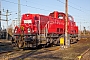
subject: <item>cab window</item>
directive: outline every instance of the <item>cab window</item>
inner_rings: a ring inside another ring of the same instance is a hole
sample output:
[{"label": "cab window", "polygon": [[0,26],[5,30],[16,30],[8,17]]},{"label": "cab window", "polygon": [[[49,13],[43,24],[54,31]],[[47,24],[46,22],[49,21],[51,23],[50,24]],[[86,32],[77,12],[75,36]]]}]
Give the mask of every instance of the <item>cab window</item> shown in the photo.
[{"label": "cab window", "polygon": [[59,19],[63,19],[63,16],[59,14],[58,17]]},{"label": "cab window", "polygon": [[72,21],[72,18],[71,17],[67,17],[70,18],[68,19]]}]

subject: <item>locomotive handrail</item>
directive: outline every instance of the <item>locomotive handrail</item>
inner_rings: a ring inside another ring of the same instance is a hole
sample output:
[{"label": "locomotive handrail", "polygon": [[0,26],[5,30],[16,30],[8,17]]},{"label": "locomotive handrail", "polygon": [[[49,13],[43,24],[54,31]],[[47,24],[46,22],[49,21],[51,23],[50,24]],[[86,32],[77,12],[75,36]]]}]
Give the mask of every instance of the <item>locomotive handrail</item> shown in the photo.
[{"label": "locomotive handrail", "polygon": [[48,37],[47,36],[49,25],[49,21],[48,21],[44,28],[44,37]]}]

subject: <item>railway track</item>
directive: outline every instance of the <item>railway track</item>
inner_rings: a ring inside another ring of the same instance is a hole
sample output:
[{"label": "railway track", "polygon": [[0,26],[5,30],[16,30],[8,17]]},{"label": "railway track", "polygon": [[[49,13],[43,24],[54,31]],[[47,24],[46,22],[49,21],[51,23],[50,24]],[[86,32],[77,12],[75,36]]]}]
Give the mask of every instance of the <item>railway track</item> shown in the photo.
[{"label": "railway track", "polygon": [[90,57],[90,48],[88,49],[81,54],[81,55],[77,57],[79,60],[89,60],[90,59],[89,55]]},{"label": "railway track", "polygon": [[49,54],[53,53],[59,49],[59,47],[51,47],[47,48],[37,49],[31,50],[33,49],[29,50],[31,49],[25,50],[16,50],[4,52],[3,51],[1,55],[0,53],[0,57],[3,56],[2,59],[7,60],[8,59],[13,60],[24,59],[28,57],[34,57],[42,55],[45,55],[49,53],[47,52],[51,52]]},{"label": "railway track", "polygon": [[[0,47],[2,49],[2,51],[0,51],[0,60],[9,60],[10,59],[11,60],[15,59],[15,60],[22,59],[26,58],[27,56],[31,56],[32,57],[32,56],[34,57],[38,55],[45,55],[46,53],[51,52],[58,50],[60,47],[38,48],[38,49],[32,49],[32,48],[29,48],[24,50],[23,49],[19,49],[14,47],[14,48],[12,47],[11,43],[7,41],[6,43],[5,40],[1,40]],[[9,47],[10,49],[8,49]],[[2,48],[1,47],[2,47]]]},{"label": "railway track", "polygon": [[[81,55],[82,55],[83,51],[84,52],[89,48],[90,48],[90,38],[86,38],[88,39],[83,39],[74,44],[71,44],[71,47],[67,49],[62,50],[61,51],[60,46],[48,47],[48,48],[34,49],[28,48],[30,49],[22,50],[23,49],[19,50],[18,49],[7,52],[4,52],[0,54],[0,60],[23,60],[21,59],[26,60],[43,60],[41,59],[48,60],[46,59],[51,60],[70,60],[68,59],[72,60],[77,59],[75,58]],[[84,55],[83,55],[86,59],[88,57]],[[86,55],[87,53],[88,52],[85,53]]]},{"label": "railway track", "polygon": [[1,51],[0,54],[8,53],[16,51],[22,51],[19,49],[13,49],[13,50]]}]

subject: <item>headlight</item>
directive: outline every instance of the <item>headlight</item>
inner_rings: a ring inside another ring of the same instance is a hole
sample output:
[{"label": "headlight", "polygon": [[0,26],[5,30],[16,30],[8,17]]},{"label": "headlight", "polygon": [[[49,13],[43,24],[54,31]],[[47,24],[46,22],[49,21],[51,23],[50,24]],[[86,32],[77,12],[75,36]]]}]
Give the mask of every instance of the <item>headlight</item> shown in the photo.
[{"label": "headlight", "polygon": [[15,34],[17,31],[17,29],[15,29]]},{"label": "headlight", "polygon": [[28,33],[30,33],[30,28],[28,28]]}]

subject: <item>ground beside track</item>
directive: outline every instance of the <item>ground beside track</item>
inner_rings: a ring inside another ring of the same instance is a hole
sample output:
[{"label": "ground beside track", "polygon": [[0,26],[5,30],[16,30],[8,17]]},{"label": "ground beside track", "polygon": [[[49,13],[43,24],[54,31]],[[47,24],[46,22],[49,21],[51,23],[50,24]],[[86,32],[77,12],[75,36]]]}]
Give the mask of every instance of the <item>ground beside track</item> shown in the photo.
[{"label": "ground beside track", "polygon": [[0,41],[0,53],[8,51],[12,51],[13,49],[12,45],[11,47],[11,42],[7,40],[3,39],[1,40]]},{"label": "ground beside track", "polygon": [[90,49],[89,49],[85,51],[81,57],[81,60],[90,60]]},{"label": "ground beside track", "polygon": [[89,51],[84,54],[83,53],[90,48],[90,38],[88,37],[89,38],[83,37],[85,38],[81,37],[83,38],[79,41],[78,42],[78,43],[73,44],[70,46],[71,47],[63,50],[61,50],[59,46],[49,47],[51,48],[45,48],[33,50],[25,50],[15,51],[7,53],[0,54],[0,60],[48,60],[46,59],[51,60],[78,60],[78,57],[82,55],[81,60],[86,60],[84,59],[88,60],[87,59],[89,60],[90,55],[90,51]]}]

